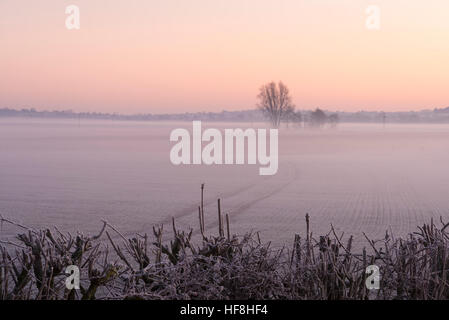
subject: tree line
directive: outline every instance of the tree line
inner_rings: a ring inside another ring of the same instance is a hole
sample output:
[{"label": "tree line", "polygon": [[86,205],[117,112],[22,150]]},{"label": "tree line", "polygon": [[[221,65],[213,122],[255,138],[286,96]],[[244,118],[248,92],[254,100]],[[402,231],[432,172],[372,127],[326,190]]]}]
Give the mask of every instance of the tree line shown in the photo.
[{"label": "tree line", "polygon": [[277,83],[271,82],[264,85],[259,89],[259,93],[257,97],[258,101],[257,105],[258,109],[262,111],[266,118],[274,128],[279,128],[283,122],[288,126],[292,124],[299,127],[303,126],[322,127],[328,124],[332,127],[335,127],[339,121],[339,117],[336,113],[328,115],[322,110],[318,108],[311,112],[303,115],[300,111],[296,111],[288,87],[282,82]]}]

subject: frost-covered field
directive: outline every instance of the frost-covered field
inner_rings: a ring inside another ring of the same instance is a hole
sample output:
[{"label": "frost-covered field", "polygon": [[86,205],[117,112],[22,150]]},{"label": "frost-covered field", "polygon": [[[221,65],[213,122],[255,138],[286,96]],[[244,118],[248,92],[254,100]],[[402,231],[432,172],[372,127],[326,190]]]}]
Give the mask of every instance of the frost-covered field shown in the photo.
[{"label": "frost-covered field", "polygon": [[[153,224],[168,223],[174,216],[179,227],[196,227],[201,182],[206,183],[206,228],[217,230],[216,198],[221,197],[225,213],[229,213],[233,232],[244,232],[252,229],[260,231],[263,239],[272,241],[277,245],[292,241],[295,233],[305,231],[304,214],[310,213],[312,229],[316,234],[327,232],[331,223],[339,230],[359,237],[363,231],[372,238],[382,237],[388,227],[400,235],[414,231],[417,225],[432,217],[449,219],[449,125],[389,124],[384,128],[378,124],[342,124],[334,130],[281,129],[279,142],[280,154],[278,173],[274,176],[258,176],[259,165],[207,166],[173,166],[168,158],[171,146],[169,135],[172,129],[183,127],[191,129],[190,122],[123,122],[82,120],[80,127],[77,120],[0,119],[0,215],[34,227],[57,225],[61,230],[95,232],[101,225],[101,219],[106,219],[125,233],[150,231]],[[203,123],[204,127],[257,127],[261,124]],[[0,237],[11,237],[16,231],[3,227]]]}]

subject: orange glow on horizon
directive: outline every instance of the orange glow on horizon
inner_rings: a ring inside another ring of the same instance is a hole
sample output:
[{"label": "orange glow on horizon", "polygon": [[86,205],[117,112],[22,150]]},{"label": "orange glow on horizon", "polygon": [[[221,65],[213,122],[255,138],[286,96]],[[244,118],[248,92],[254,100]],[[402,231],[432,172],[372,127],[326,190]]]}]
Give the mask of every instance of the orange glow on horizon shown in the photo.
[{"label": "orange glow on horizon", "polygon": [[[365,28],[365,9],[368,4],[354,1],[303,0],[219,1],[194,0],[182,3],[173,0],[163,1],[74,1],[44,0],[31,4],[23,0],[2,0],[0,4],[0,71],[0,107],[48,109],[130,113],[164,113],[250,109],[255,107],[258,88],[266,82],[282,80],[290,89],[298,109],[320,107],[331,110],[355,111],[360,110],[415,110],[448,106],[449,58],[449,1],[439,0],[426,2],[418,0],[402,1],[373,0],[382,10],[380,31],[370,31]],[[65,28],[65,5],[78,4],[81,14],[81,30],[70,31]]]}]

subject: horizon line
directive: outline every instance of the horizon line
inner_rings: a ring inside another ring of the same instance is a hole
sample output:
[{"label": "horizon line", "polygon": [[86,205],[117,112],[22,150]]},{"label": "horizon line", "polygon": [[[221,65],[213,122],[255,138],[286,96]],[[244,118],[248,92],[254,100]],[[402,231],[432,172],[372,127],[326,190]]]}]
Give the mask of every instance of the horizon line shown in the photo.
[{"label": "horizon line", "polygon": [[[227,113],[250,112],[261,111],[256,108],[250,109],[242,109],[234,110],[224,109],[220,111],[191,111],[167,113],[154,113],[150,112],[140,113],[128,113],[110,112],[88,111],[78,111],[70,109],[59,110],[57,109],[52,110],[33,107],[12,108],[8,107],[1,107],[0,111],[5,111],[22,112],[26,111],[36,113],[60,113],[83,114],[94,114],[116,116],[140,116],[151,115],[155,116],[164,115],[169,115],[198,114],[218,114],[227,112]],[[415,110],[406,110],[388,111],[380,109],[378,110],[361,109],[354,111],[332,110],[317,106],[319,107],[307,108],[308,109],[295,108],[295,111],[306,112],[313,111],[317,109],[320,109],[327,112],[336,113],[363,113],[361,112],[370,113],[415,113],[449,109],[449,106],[445,107],[437,107]]]}]

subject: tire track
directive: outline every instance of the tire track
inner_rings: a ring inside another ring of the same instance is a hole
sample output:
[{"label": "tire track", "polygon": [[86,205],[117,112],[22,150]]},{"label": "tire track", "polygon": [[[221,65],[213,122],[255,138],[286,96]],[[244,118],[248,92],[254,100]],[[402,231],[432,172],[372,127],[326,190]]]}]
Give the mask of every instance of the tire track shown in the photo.
[{"label": "tire track", "polygon": [[[254,205],[275,195],[281,192],[297,179],[298,175],[298,169],[292,162],[287,162],[283,164],[288,164],[284,167],[289,167],[287,175],[291,177],[289,180],[276,186],[271,190],[257,197],[247,201],[243,201],[234,205],[230,208],[224,208],[223,213],[229,212],[233,211],[233,217],[239,216]],[[242,195],[256,188],[266,188],[267,182],[272,181],[273,177],[268,176],[263,178],[263,183],[261,185],[260,181],[254,180],[239,188],[233,188],[228,192],[211,195],[204,202],[205,209],[209,206],[216,204],[218,198],[225,199],[231,199],[237,196],[244,198],[246,198]],[[199,194],[197,203],[180,210],[175,214],[171,215],[166,218],[155,223],[143,223],[137,232],[146,232],[156,225],[167,225],[172,223],[172,217],[176,221],[181,220],[190,216],[194,219],[198,220],[198,207],[200,204],[200,188],[198,187]],[[218,228],[218,222],[215,218],[213,223],[205,223],[205,232],[213,228]],[[137,231],[123,233],[124,236],[133,236]],[[197,235],[200,233],[199,228],[195,228],[192,234]],[[214,216],[217,214],[215,210]]]},{"label": "tire track", "polygon": [[[232,216],[233,218],[237,217],[241,215],[250,208],[256,204],[260,202],[270,198],[280,193],[297,180],[299,176],[299,172],[297,166],[290,162],[287,163],[290,169],[288,175],[291,177],[287,181],[276,186],[272,189],[264,193],[257,197],[247,201],[243,201],[229,208],[221,211],[224,215],[227,212],[233,212]],[[205,224],[205,232],[215,228],[218,228],[218,223],[217,219],[214,219],[214,222]],[[266,184],[258,185],[262,188],[266,188]],[[199,230],[193,232],[194,235],[199,233]],[[236,192],[235,195],[241,195],[241,192],[239,193]],[[271,180],[269,177],[267,180]],[[248,189],[244,191],[248,191]]]}]

